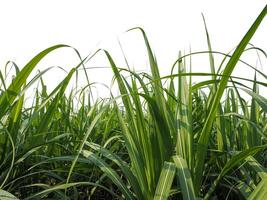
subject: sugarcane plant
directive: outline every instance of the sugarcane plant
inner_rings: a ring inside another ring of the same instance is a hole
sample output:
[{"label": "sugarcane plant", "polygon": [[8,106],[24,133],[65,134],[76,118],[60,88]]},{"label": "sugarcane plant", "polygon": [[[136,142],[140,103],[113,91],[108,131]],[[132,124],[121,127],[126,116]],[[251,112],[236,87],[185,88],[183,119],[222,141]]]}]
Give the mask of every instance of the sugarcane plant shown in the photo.
[{"label": "sugarcane plant", "polygon": [[[0,74],[0,197],[5,199],[97,199],[98,193],[104,192],[107,199],[148,200],[181,199],[189,200],[200,199],[264,199],[267,194],[267,177],[265,156],[267,129],[267,100],[261,91],[267,88],[267,76],[255,67],[240,58],[245,51],[256,51],[259,57],[267,58],[267,54],[261,48],[252,46],[249,42],[267,13],[266,5],[232,53],[214,52],[204,16],[203,17],[208,50],[200,52],[179,53],[172,67],[169,75],[162,77],[157,61],[144,30],[138,27],[128,31],[140,31],[144,40],[151,71],[139,73],[131,69],[125,56],[125,67],[117,65],[110,52],[100,49],[83,59],[77,50],[67,45],[52,46],[38,54],[21,69],[14,62],[8,62]],[[47,55],[62,48],[72,48],[80,61],[50,93],[42,76],[55,68],[50,68],[40,71],[28,81],[39,62]],[[95,55],[102,53],[107,60],[114,75],[113,84],[117,84],[120,95],[114,95],[110,89],[110,97],[106,99],[93,99],[92,84],[89,80],[86,65]],[[203,55],[209,57],[210,73],[192,72],[192,60],[195,55]],[[251,79],[233,76],[232,73],[239,62],[256,72]],[[76,78],[76,84],[80,73],[85,73],[86,84],[80,88],[76,86],[69,89],[71,81]],[[26,106],[26,96],[33,86],[35,87],[32,104]],[[13,79],[9,82],[7,70],[10,66],[16,71]],[[206,77],[206,80],[193,83],[193,77]],[[222,60],[216,66],[215,54],[221,55]],[[249,98],[244,98],[245,93]]]}]

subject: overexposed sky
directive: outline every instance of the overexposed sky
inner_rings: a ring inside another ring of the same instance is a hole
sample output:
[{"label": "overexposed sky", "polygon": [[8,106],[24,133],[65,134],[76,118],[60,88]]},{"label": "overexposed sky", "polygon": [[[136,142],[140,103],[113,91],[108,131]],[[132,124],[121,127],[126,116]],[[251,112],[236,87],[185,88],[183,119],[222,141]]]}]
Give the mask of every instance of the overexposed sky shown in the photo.
[{"label": "overexposed sky", "polygon": [[[22,68],[32,57],[45,48],[57,44],[68,44],[79,50],[82,56],[86,56],[91,52],[99,48],[107,49],[114,58],[115,62],[123,67],[124,61],[118,43],[119,38],[125,51],[129,64],[137,70],[149,70],[147,64],[146,53],[141,35],[138,31],[124,33],[127,29],[139,26],[145,29],[158,61],[162,74],[168,74],[170,67],[177,57],[179,50],[189,53],[189,47],[194,51],[207,50],[206,38],[201,13],[205,16],[214,50],[227,52],[236,46],[266,4],[266,0],[175,0],[112,0],[0,0],[0,64],[2,69],[8,60],[14,61]],[[77,64],[78,60],[74,52],[69,49],[61,49],[50,55],[39,65],[39,70],[51,66],[61,66],[68,71]],[[267,19],[265,19],[251,41],[255,45],[260,47],[267,51]],[[88,70],[91,80],[108,84],[112,76],[109,69],[101,70]],[[197,58],[193,62],[195,71],[199,72],[208,70],[207,59]],[[106,58],[102,53],[95,57],[87,66],[107,66]],[[55,70],[50,72],[48,79],[51,87],[65,75]],[[238,71],[239,75],[250,76],[245,69]],[[247,58],[252,64],[256,64],[256,56]],[[266,68],[266,59],[263,64]]]}]

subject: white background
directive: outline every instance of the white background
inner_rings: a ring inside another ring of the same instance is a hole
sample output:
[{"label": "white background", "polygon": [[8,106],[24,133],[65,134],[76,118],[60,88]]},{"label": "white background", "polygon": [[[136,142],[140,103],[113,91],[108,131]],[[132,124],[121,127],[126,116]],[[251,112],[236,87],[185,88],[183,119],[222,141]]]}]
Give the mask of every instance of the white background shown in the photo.
[{"label": "white background", "polygon": [[[83,57],[99,48],[107,49],[114,58],[115,62],[120,66],[125,66],[121,51],[117,41],[120,40],[125,51],[130,66],[136,70],[149,71],[143,40],[139,31],[126,32],[127,29],[138,26],[143,27],[147,34],[160,66],[161,74],[168,74],[171,66],[177,57],[179,50],[188,53],[190,46],[192,51],[207,50],[207,45],[201,12],[205,15],[211,39],[213,49],[227,53],[236,46],[266,4],[266,0],[175,0],[150,0],[112,0],[37,0],[0,0],[0,63],[2,71],[5,64],[8,60],[15,61],[21,68],[36,54],[47,47],[57,44],[68,44],[78,49]],[[78,63],[77,57],[71,49],[61,49],[50,55],[39,65],[39,70],[51,66],[61,66],[68,71]],[[251,41],[255,45],[267,51],[267,19],[265,19]],[[109,69],[88,70],[91,80],[109,84],[112,76]],[[209,68],[207,60],[208,56],[201,57],[197,56],[193,59],[194,71],[199,72],[206,72]],[[51,71],[46,79],[48,85],[52,88],[65,74],[56,69]],[[86,65],[89,66],[107,66],[106,57],[101,53]],[[242,64],[236,73],[241,76],[252,78],[252,74]],[[261,68],[253,51],[249,56],[243,58],[251,64]],[[218,67],[221,56],[215,61]],[[266,68],[266,58],[262,64]],[[101,94],[106,93],[102,90]],[[80,81],[84,81],[81,77]]]}]

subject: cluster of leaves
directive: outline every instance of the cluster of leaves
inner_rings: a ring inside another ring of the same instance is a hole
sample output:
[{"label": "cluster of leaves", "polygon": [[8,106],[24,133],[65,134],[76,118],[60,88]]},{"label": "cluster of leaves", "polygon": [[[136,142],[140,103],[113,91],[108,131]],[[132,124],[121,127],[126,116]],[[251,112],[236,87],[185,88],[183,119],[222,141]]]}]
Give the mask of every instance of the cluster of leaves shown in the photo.
[{"label": "cluster of leaves", "polygon": [[[258,81],[256,74],[266,80],[267,76],[249,64],[244,63],[255,70],[255,77],[251,79],[230,76],[238,62],[243,62],[240,58],[244,51],[254,50],[267,57],[264,51],[255,47],[245,48],[266,14],[267,7],[265,7],[232,54],[225,54],[217,70],[214,61],[214,53],[220,53],[212,50],[207,28],[206,32],[209,51],[180,55],[174,64],[170,75],[161,78],[158,66],[144,31],[139,28],[145,41],[150,65],[151,73],[136,73],[128,68],[121,68],[116,65],[109,52],[103,51],[109,62],[120,92],[120,96],[92,101],[91,85],[88,79],[86,86],[81,89],[73,89],[67,96],[66,89],[75,73],[82,68],[87,76],[84,64],[92,57],[87,57],[71,70],[52,92],[48,93],[42,76],[49,68],[39,73],[27,83],[27,79],[41,59],[54,50],[69,46],[59,45],[48,48],[37,55],[20,70],[13,62],[17,74],[10,84],[6,84],[6,73],[0,72],[1,87],[0,98],[0,199],[116,199],[143,200],[184,199],[190,200],[199,199],[263,199],[267,194],[267,177],[265,155],[267,132],[267,101],[259,92],[259,86],[266,87],[267,83],[263,81]],[[210,73],[191,73],[191,56],[206,52],[210,61]],[[25,107],[25,91],[38,82],[32,106]],[[192,83],[192,76],[206,76],[207,80],[194,84]],[[241,96],[244,92],[252,98],[249,102]],[[190,71],[186,70],[188,57]],[[244,81],[252,83],[252,87],[247,86]]]}]

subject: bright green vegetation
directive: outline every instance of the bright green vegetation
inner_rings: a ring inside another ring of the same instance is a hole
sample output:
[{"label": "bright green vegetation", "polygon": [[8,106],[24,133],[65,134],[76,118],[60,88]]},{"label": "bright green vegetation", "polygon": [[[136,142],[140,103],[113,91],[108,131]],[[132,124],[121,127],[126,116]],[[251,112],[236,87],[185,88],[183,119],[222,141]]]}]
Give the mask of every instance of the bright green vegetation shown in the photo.
[{"label": "bright green vegetation", "polygon": [[[267,195],[266,149],[267,145],[267,99],[261,95],[259,88],[267,89],[267,76],[253,66],[245,63],[247,67],[255,70],[255,76],[250,79],[230,76],[238,62],[243,62],[240,58],[244,51],[255,51],[267,58],[266,53],[259,48],[247,45],[267,13],[266,6],[231,55],[213,51],[207,30],[208,51],[182,55],[176,60],[169,76],[161,77],[158,66],[144,31],[139,28],[130,31],[141,31],[146,45],[150,65],[151,73],[137,73],[126,67],[117,66],[109,52],[103,51],[111,66],[121,96],[112,96],[108,99],[92,100],[89,81],[83,89],[72,89],[70,93],[66,92],[71,79],[80,69],[87,73],[84,65],[91,57],[84,58],[80,64],[73,68],[50,94],[46,89],[42,75],[50,69],[42,71],[31,80],[27,80],[40,60],[58,48],[71,48],[65,45],[59,45],[48,48],[37,55],[20,70],[14,63],[16,74],[11,84],[7,85],[6,76],[3,69],[0,75],[1,84],[0,101],[0,199],[17,199],[13,195],[21,199],[97,199],[101,194],[106,195],[102,199],[150,200],[177,199],[191,200],[198,199],[264,199]],[[191,61],[196,53],[210,58],[210,73],[195,73],[191,71]],[[32,106],[25,106],[25,92],[36,83],[40,84],[36,89]],[[219,67],[214,65],[214,53],[224,55]],[[191,79],[195,76],[205,76],[206,80],[193,84]],[[243,99],[245,92],[251,99]]]}]

